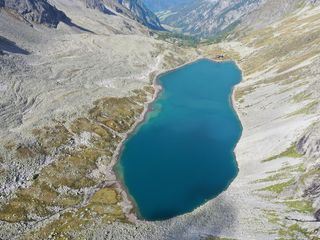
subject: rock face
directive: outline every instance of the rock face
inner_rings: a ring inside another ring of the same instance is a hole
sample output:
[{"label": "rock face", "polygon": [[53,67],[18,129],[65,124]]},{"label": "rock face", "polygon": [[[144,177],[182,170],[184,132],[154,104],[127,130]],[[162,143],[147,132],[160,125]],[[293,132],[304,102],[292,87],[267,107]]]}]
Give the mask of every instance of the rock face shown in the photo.
[{"label": "rock face", "polygon": [[99,9],[102,13],[113,14],[119,14],[129,18],[135,20],[144,25],[152,29],[157,30],[163,30],[159,20],[155,14],[145,6],[141,0],[87,0],[86,3],[88,8]]},{"label": "rock face", "polygon": [[86,3],[86,7],[89,8],[93,9],[97,9],[102,12],[106,14],[108,14],[112,15],[114,13],[108,9],[102,1],[98,0],[87,0]]},{"label": "rock face", "polygon": [[4,8],[8,10],[13,11],[20,15],[23,19],[30,23],[34,22],[37,23],[46,25],[49,27],[57,27],[60,21],[65,22],[71,21],[64,13],[48,3],[46,0],[0,0],[0,7]]},{"label": "rock face", "polygon": [[159,20],[156,15],[145,6],[141,0],[118,0],[119,3],[123,6],[130,10],[131,13],[135,16],[136,16],[138,21],[149,27],[153,29],[161,30],[162,28]]},{"label": "rock face", "polygon": [[[0,0],[0,8],[3,8],[7,10],[12,11],[20,15],[23,19],[31,24],[34,23],[43,24],[49,27],[56,28],[59,22],[64,22],[72,25],[70,17],[69,19],[64,12],[59,10],[53,6],[45,0]],[[131,19],[135,20],[144,25],[152,29],[159,30],[163,30],[159,20],[155,14],[151,11],[139,0],[86,0],[85,4],[87,8],[96,9],[106,14],[113,15],[122,15]]]}]

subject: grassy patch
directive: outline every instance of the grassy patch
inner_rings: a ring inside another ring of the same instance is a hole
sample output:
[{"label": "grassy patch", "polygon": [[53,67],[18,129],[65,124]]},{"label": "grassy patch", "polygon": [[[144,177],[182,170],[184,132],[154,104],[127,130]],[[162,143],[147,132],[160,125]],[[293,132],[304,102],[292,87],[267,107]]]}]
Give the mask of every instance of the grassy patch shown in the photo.
[{"label": "grassy patch", "polygon": [[249,87],[237,88],[235,91],[235,97],[236,101],[241,101],[244,96],[252,92],[256,89],[256,86],[247,86]]},{"label": "grassy patch", "polygon": [[301,177],[300,178],[300,179],[303,183],[307,180],[305,179],[312,178],[319,178],[320,174],[320,168],[314,167],[316,168],[311,169],[307,171],[304,171]]},{"label": "grassy patch", "polygon": [[204,239],[205,240],[235,240],[235,239],[220,237],[215,237],[211,236]]},{"label": "grassy patch", "polygon": [[289,200],[285,202],[286,206],[291,209],[297,211],[301,213],[312,213],[314,210],[310,201],[302,200],[293,200],[291,201]]},{"label": "grassy patch", "polygon": [[52,127],[48,127],[48,126],[41,129],[34,129],[32,132],[37,139],[37,140],[40,144],[41,148],[41,152],[47,155],[48,154],[52,151],[61,146],[68,143],[68,142],[72,136],[72,135],[69,131],[64,125],[60,124],[56,124],[56,125]]},{"label": "grassy patch", "polygon": [[278,224],[280,220],[280,219],[276,211],[272,210],[263,210],[264,213],[269,223],[274,224]]},{"label": "grassy patch", "polygon": [[303,55],[299,55],[294,58],[290,59],[290,61],[287,61],[281,65],[277,72],[280,73],[288,70],[309,59],[310,59],[319,54],[319,51],[311,51],[313,52],[309,52]]},{"label": "grassy patch", "polygon": [[294,158],[298,158],[303,157],[301,156],[303,155],[298,152],[295,144],[292,145],[292,146],[287,149],[283,152],[279,154],[268,158],[262,161],[263,162],[267,162],[280,158],[287,157]]},{"label": "grassy patch", "polygon": [[[97,122],[110,128],[117,132],[123,133],[129,129],[134,123],[137,116],[142,113],[143,107],[137,104],[136,102],[140,102],[146,101],[146,93],[138,89],[133,96],[125,98],[107,98],[101,99],[95,102],[95,106],[89,111],[90,117],[93,121],[96,128],[98,128],[96,122]],[[93,127],[89,127],[89,130],[95,130],[91,128]]]},{"label": "grassy patch", "polygon": [[213,37],[207,39],[204,43],[205,44],[219,43],[225,40],[235,29],[240,23],[239,19],[238,21],[236,21],[230,25],[222,31],[217,34]]},{"label": "grassy patch", "polygon": [[275,181],[282,180],[288,177],[288,176],[285,175],[282,172],[274,174],[262,179],[257,180],[253,183],[257,183],[270,182]]},{"label": "grassy patch", "polygon": [[93,229],[94,219],[108,224],[117,220],[125,222],[125,217],[120,206],[117,203],[121,201],[121,197],[114,189],[110,188],[102,188],[95,193],[89,201],[88,205],[84,207],[78,209],[63,213],[60,218],[48,223],[48,225],[41,227],[26,234],[23,239],[49,239],[51,235],[55,239],[74,239],[73,232],[80,231],[84,229]]},{"label": "grassy patch", "polygon": [[298,115],[306,115],[311,113],[314,108],[318,105],[318,101],[313,101],[302,108],[287,115],[287,118]]},{"label": "grassy patch", "polygon": [[308,100],[311,96],[312,94],[310,93],[302,92],[298,94],[293,97],[293,101],[296,103],[299,103],[303,101]]},{"label": "grassy patch", "polygon": [[155,91],[154,87],[152,86],[146,85],[143,89],[147,92],[153,95]]},{"label": "grassy patch", "polygon": [[16,157],[19,159],[23,159],[35,157],[35,155],[31,149],[29,147],[25,146],[19,146],[16,150]]},{"label": "grassy patch", "polygon": [[296,223],[297,224],[293,224],[288,227],[286,227],[286,226],[280,229],[278,233],[279,237],[282,237],[279,239],[315,239],[313,240],[318,239],[320,238],[314,238],[310,235],[313,235],[307,229],[303,228],[298,224]]},{"label": "grassy patch", "polygon": [[269,191],[274,193],[279,194],[285,190],[286,188],[294,184],[294,179],[290,179],[289,181],[284,182],[268,186],[259,190],[264,191]]},{"label": "grassy patch", "polygon": [[[35,146],[27,146],[15,144],[11,150],[16,152],[16,156],[22,159],[37,156],[49,156],[53,157],[53,163],[44,166],[40,172],[36,174],[30,186],[17,190],[15,196],[0,208],[0,220],[11,222],[31,221],[49,217],[62,209],[71,208],[77,208],[88,196],[83,189],[97,187],[104,179],[99,175],[90,174],[97,169],[97,161],[103,161],[105,165],[110,163],[114,151],[121,140],[118,134],[129,130],[137,117],[141,114],[143,107],[136,103],[145,101],[148,91],[140,90],[135,90],[131,96],[122,98],[104,98],[95,102],[87,117],[76,119],[69,124],[61,123],[32,130],[36,142]],[[117,203],[122,200],[115,190],[111,188],[101,190],[94,194],[91,200],[86,206],[89,212],[99,215],[106,221],[125,218],[121,206]],[[72,221],[77,224],[77,218],[83,215],[83,214],[65,214],[57,223],[58,232],[64,229],[63,224],[73,227]],[[90,139],[78,146],[74,147],[75,139],[81,138],[84,132],[89,133]],[[76,194],[68,189],[78,190]],[[63,193],[59,189],[67,189]],[[89,220],[93,223],[93,217]],[[116,133],[108,129],[113,129]]]},{"label": "grassy patch", "polygon": [[279,172],[288,173],[301,173],[305,172],[305,168],[303,163],[298,163],[300,164],[288,165],[290,166],[285,166],[276,171],[271,171],[266,173],[275,173]]},{"label": "grassy patch", "polygon": [[200,39],[197,37],[192,36],[179,33],[169,32],[158,32],[157,35],[157,39],[172,43],[176,43],[178,46],[183,47],[193,47],[193,48],[197,47],[200,42]]}]

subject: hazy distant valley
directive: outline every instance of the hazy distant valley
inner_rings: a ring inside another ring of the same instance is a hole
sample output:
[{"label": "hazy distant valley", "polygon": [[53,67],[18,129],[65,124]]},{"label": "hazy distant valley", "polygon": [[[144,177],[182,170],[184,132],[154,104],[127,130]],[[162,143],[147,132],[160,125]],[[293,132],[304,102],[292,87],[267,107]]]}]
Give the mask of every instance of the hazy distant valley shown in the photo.
[{"label": "hazy distant valley", "polygon": [[164,8],[155,8],[160,19],[163,25],[172,30],[186,34],[199,36],[200,37],[212,37],[221,33],[232,30],[239,25],[242,19],[259,7],[262,2],[261,0],[244,0],[222,1],[213,1],[209,0],[193,1],[184,0],[179,2],[174,2],[167,8],[163,6]]},{"label": "hazy distant valley", "polygon": [[[316,0],[206,0],[192,1],[112,0],[0,0],[0,239],[205,239],[320,239],[320,183],[319,95],[320,59],[320,3]],[[242,124],[243,132],[234,152],[240,172],[225,192],[189,213],[163,221],[145,221],[138,219],[132,203],[113,170],[122,146],[128,135],[141,120],[160,89],[154,80],[160,74],[201,58],[234,61],[242,69],[243,80],[233,89],[232,102]],[[188,41],[190,36],[197,38],[191,46]],[[179,33],[175,34],[163,29]]]}]

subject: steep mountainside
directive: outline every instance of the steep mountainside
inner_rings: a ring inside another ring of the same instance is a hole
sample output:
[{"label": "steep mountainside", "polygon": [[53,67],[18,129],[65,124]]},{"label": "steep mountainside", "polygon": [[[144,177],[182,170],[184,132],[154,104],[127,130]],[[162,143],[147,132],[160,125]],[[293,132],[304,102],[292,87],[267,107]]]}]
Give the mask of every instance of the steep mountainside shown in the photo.
[{"label": "steep mountainside", "polygon": [[68,22],[70,21],[65,14],[57,9],[51,5],[45,0],[2,0],[2,4],[0,0],[0,7],[6,10],[17,14],[30,24],[35,23],[44,24],[50,27],[57,27],[58,23],[62,21],[64,22]]},{"label": "steep mountainside", "polygon": [[[241,29],[245,31],[244,28],[250,29],[255,28],[259,28],[266,27],[267,25],[279,20],[284,17],[306,5],[311,4],[316,7],[318,3],[319,5],[319,0],[269,0],[263,2],[257,10],[249,14],[242,18]],[[274,11],[275,8],[278,11]]]},{"label": "steep mountainside", "polygon": [[228,28],[234,28],[240,21],[244,17],[257,8],[263,0],[201,0],[197,1],[192,1],[192,3],[180,5],[158,13],[162,23],[171,27],[183,33],[201,36],[212,36]]},{"label": "steep mountainside", "polygon": [[[209,57],[222,54],[236,60],[243,72],[243,81],[236,87],[234,95],[234,102],[242,123],[244,131],[236,149],[236,154],[239,165],[239,175],[226,192],[221,195],[221,199],[231,199],[235,214],[230,216],[229,221],[236,219],[241,222],[231,229],[236,233],[229,233],[221,234],[232,238],[249,239],[292,239],[307,240],[320,238],[319,223],[320,203],[319,183],[320,173],[319,169],[320,101],[320,86],[319,82],[320,72],[320,10],[319,1],[276,1],[270,0],[265,3],[262,8],[248,17],[254,24],[249,25],[245,22],[235,30],[235,33],[224,42],[214,45],[203,46],[202,51]],[[268,10],[278,8],[285,18],[277,17],[264,23]],[[248,216],[255,221],[243,220]],[[300,3],[293,6],[289,3]]]},{"label": "steep mountainside", "polygon": [[150,28],[156,30],[163,30],[159,20],[155,14],[147,8],[141,0],[86,0],[88,7],[92,8],[96,8],[105,13],[112,14],[112,13],[116,14],[120,14],[137,21]]},{"label": "steep mountainside", "polygon": [[[238,26],[250,26],[263,27],[270,23],[278,20],[306,3],[310,3],[315,4],[317,0],[240,0],[203,0],[195,1],[181,0],[170,4],[166,4],[166,1],[157,7],[157,14],[164,26],[175,31],[202,37],[217,37],[233,31]],[[146,3],[153,7],[153,5],[146,0]]]},{"label": "steep mountainside", "polygon": [[[34,23],[43,24],[52,27],[57,27],[60,21],[72,25],[71,19],[65,15],[66,14],[59,10],[46,0],[0,0],[0,8],[15,14],[19,17],[31,24]],[[122,15],[134,20],[152,29],[159,30],[163,30],[157,16],[152,12],[139,0],[85,0],[85,3],[88,8],[97,9],[105,14],[116,15]]]}]

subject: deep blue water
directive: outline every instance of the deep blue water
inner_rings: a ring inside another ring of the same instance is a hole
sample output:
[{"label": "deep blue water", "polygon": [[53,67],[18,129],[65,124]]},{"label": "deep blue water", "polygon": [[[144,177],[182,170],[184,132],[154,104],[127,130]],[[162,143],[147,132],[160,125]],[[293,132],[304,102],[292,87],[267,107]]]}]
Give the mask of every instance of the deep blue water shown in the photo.
[{"label": "deep blue water", "polygon": [[241,71],[231,62],[217,63],[204,59],[161,76],[158,80],[163,89],[156,101],[151,106],[151,110],[147,115],[145,120],[126,141],[116,169],[128,191],[136,204],[139,216],[147,220],[161,220],[170,218],[193,210],[210,199],[216,196],[226,189],[237,174],[238,169],[233,152],[235,146],[241,134],[241,125],[232,107],[230,98],[233,86],[241,80]]}]

